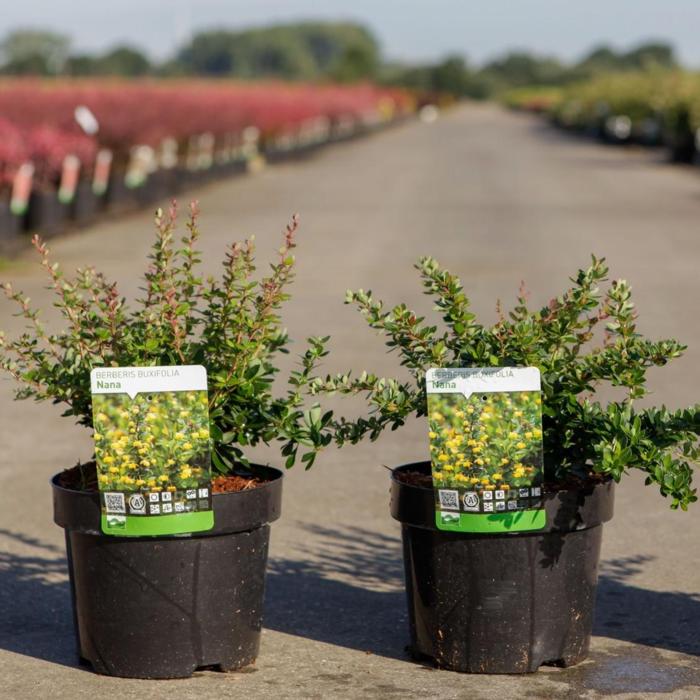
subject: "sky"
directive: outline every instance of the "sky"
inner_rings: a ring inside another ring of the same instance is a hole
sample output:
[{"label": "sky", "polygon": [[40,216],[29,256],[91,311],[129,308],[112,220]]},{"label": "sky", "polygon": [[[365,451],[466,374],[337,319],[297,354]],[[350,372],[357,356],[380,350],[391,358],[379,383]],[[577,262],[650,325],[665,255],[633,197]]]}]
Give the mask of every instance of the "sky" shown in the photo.
[{"label": "sky", "polygon": [[154,58],[164,59],[198,29],[243,27],[299,19],[357,20],[369,26],[378,38],[388,58],[406,61],[432,60],[456,51],[478,65],[511,49],[526,49],[574,61],[594,46],[605,42],[624,49],[653,38],[673,43],[683,64],[700,68],[700,0],[588,0],[576,3],[559,0],[308,0],[117,0],[5,0],[0,11],[0,36],[17,27],[49,28],[72,36],[75,50],[100,51],[122,42],[137,46]]}]

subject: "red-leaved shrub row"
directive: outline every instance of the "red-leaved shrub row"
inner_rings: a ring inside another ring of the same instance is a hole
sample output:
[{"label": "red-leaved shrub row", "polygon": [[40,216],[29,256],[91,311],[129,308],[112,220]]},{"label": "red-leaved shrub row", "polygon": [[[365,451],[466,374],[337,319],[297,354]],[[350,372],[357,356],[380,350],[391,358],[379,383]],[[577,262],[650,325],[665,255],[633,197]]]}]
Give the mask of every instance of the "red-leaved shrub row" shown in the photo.
[{"label": "red-leaved shrub row", "polygon": [[[297,133],[314,120],[325,119],[331,124],[342,121],[361,122],[407,112],[411,107],[411,98],[407,92],[365,84],[349,86],[205,81],[48,81],[23,79],[0,81],[0,183],[9,183],[20,164],[32,161],[38,179],[45,181],[57,180],[66,155],[77,155],[85,172],[93,168],[97,148],[107,148],[114,152],[115,163],[127,162],[131,148],[138,145],[157,147],[166,139],[174,139],[184,145],[191,136],[206,133],[217,139],[229,138],[250,126],[258,128],[263,140]],[[85,134],[75,119],[76,106],[89,107],[100,127],[95,136]]]}]

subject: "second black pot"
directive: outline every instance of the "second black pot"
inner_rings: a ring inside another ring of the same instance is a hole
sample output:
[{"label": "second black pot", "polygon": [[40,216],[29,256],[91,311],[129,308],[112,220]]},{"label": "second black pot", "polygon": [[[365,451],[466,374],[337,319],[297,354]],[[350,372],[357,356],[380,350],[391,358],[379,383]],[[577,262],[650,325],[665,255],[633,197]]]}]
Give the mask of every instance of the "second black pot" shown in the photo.
[{"label": "second black pot", "polygon": [[94,193],[91,182],[83,180],[78,183],[73,201],[70,206],[70,215],[73,223],[79,226],[85,226],[91,223],[98,215],[102,199]]},{"label": "second black pot", "polygon": [[20,235],[22,226],[22,217],[15,215],[11,210],[9,201],[0,200],[0,254],[11,254],[15,252],[20,248],[22,240]]},{"label": "second black pot", "polygon": [[36,190],[31,192],[26,218],[26,226],[29,231],[35,231],[46,237],[50,237],[62,233],[65,228],[69,210],[69,206],[60,202],[56,191],[48,191]]},{"label": "second black pot", "polygon": [[79,656],[90,663],[97,672],[120,677],[151,678],[189,677],[199,667],[215,667],[229,672],[255,662],[259,648],[270,523],[280,517],[282,473],[272,468],[256,467],[271,480],[258,487],[238,492],[213,495],[215,525],[212,530],[183,536],[120,538],[101,533],[99,497],[95,492],[69,490],[58,485],[58,475],[52,481],[54,500],[54,521],[65,530],[70,581]]},{"label": "second black pot", "polygon": [[428,658],[441,668],[470,673],[523,673],[536,671],[542,664],[573,665],[586,658],[591,636],[603,523],[612,519],[614,484],[611,480],[582,490],[545,494],[546,527],[540,531],[499,534],[450,533],[435,528],[434,490],[406,483],[396,478],[403,470],[430,474],[430,462],[400,466],[391,477],[391,515],[401,522],[412,653],[419,658]]}]

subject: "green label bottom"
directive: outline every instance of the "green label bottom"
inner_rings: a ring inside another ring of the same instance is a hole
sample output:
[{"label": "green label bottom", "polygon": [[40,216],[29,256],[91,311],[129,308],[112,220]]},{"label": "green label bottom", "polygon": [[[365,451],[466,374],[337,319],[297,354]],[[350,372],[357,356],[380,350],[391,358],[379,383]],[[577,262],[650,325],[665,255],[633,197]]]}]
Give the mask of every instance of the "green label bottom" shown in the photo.
[{"label": "green label bottom", "polygon": [[214,525],[214,511],[201,511],[199,512],[180,513],[151,517],[105,514],[101,514],[101,529],[105,534],[123,537],[131,537],[182,534],[211,530]]},{"label": "green label bottom", "polygon": [[436,525],[439,530],[459,532],[486,533],[498,533],[524,531],[539,530],[545,527],[547,519],[545,509],[539,509],[500,513],[476,514],[436,511]]}]

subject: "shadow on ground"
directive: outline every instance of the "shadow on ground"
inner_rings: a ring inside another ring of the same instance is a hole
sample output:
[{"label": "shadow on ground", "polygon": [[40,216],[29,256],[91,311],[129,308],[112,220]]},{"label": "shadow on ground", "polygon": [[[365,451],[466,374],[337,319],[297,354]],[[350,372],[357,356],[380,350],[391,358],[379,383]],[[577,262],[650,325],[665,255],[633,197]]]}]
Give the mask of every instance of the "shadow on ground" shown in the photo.
[{"label": "shadow on ground", "polygon": [[662,592],[648,590],[634,586],[627,580],[643,571],[644,565],[654,558],[639,555],[602,562],[599,580],[594,634],[693,655],[700,656],[700,593]]},{"label": "shadow on ground", "polygon": [[[405,658],[408,630],[400,541],[396,538],[359,527],[341,529],[303,525],[300,531],[308,535],[290,557],[270,560],[264,626],[274,630],[389,658]],[[77,666],[68,580],[63,548],[14,532],[0,529],[0,649],[68,666]],[[640,573],[651,557],[637,556],[603,562],[599,583],[595,635],[700,656],[700,594],[649,591],[631,584],[629,579]]]},{"label": "shadow on ground", "polygon": [[[408,643],[408,627],[400,543],[398,539],[358,527],[342,530],[304,525],[309,537],[309,553],[313,555],[307,559],[276,559],[270,562],[264,626],[278,631],[393,658],[406,658],[405,647]],[[700,594],[651,591],[632,585],[629,579],[640,573],[652,559],[643,555],[603,562],[599,582],[594,635],[700,656]]]},{"label": "shadow on ground", "polygon": [[[21,534],[0,528],[0,648],[52,662],[70,666],[77,665],[66,561],[63,548]],[[12,549],[20,548],[22,553],[13,553]]]},{"label": "shadow on ground", "polygon": [[324,527],[303,525],[308,534],[309,558],[274,559],[269,563],[264,624],[267,628],[319,641],[394,658],[405,658],[404,648],[407,643],[407,619],[400,546],[400,542],[394,537],[356,527],[340,530]]}]

